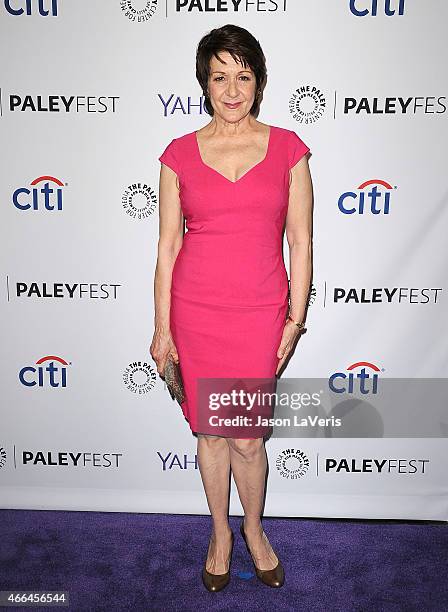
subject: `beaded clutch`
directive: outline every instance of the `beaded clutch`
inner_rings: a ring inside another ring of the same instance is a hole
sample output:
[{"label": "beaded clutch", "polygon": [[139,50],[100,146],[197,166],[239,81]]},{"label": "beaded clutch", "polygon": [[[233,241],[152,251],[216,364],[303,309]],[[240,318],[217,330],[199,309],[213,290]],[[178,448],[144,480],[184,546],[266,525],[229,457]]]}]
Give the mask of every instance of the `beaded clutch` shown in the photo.
[{"label": "beaded clutch", "polygon": [[180,405],[183,402],[185,397],[183,382],[182,378],[179,364],[175,362],[171,356],[169,355],[167,359],[164,371],[164,376],[166,384],[172,398],[177,400]]}]

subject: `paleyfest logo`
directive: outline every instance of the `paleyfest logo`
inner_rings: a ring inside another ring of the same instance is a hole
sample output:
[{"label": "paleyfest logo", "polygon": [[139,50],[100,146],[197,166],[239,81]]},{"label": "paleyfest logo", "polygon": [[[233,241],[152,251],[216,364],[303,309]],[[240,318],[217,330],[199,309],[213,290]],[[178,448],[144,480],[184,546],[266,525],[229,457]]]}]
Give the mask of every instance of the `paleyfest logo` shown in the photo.
[{"label": "paleyfest logo", "polygon": [[213,16],[224,13],[242,13],[255,12],[271,14],[275,12],[286,12],[287,8],[287,0],[175,0],[176,11],[181,11],[191,13],[196,10],[199,13],[209,13]]}]

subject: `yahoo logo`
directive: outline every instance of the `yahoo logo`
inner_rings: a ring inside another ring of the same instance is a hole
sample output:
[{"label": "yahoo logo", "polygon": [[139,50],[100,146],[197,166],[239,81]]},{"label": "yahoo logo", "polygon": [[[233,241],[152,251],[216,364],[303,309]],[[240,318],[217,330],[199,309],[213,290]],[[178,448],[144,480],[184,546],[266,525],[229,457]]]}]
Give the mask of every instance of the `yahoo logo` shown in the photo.
[{"label": "yahoo logo", "polygon": [[164,457],[161,452],[157,451],[157,454],[162,463],[162,471],[173,470],[171,469],[187,470],[190,468],[198,471],[198,459],[196,453],[193,458],[189,459],[187,454],[178,454],[170,452]]},{"label": "yahoo logo", "polygon": [[[8,13],[15,16],[20,16],[24,14],[31,15],[37,14],[41,16],[57,16],[57,0],[4,0],[5,7]],[[49,6],[48,10],[44,7]]]},{"label": "yahoo logo", "polygon": [[49,386],[54,388],[67,386],[67,371],[66,367],[70,364],[58,356],[44,356],[36,362],[36,366],[24,366],[19,372],[19,380],[25,387],[43,387]]},{"label": "yahoo logo", "polygon": [[[352,14],[359,17],[363,17],[368,15],[377,16],[378,12],[378,0],[349,0],[349,7]],[[404,13],[405,7],[405,0],[384,0],[384,14],[387,16],[393,16],[397,14],[401,17]],[[367,4],[370,8],[357,8],[362,6],[366,7]],[[382,2],[379,3],[382,7]],[[391,8],[391,4],[394,8]]]},{"label": "yahoo logo", "polygon": [[196,114],[201,115],[207,112],[204,105],[204,96],[199,96],[195,97],[189,96],[185,98],[172,94],[165,98],[160,94],[157,95],[163,107],[163,116],[166,117],[173,114],[188,115]]},{"label": "yahoo logo", "polygon": [[[365,394],[376,394],[378,387],[378,373],[380,370],[377,366],[369,362],[361,361],[353,364],[347,367],[348,374],[344,372],[338,372],[331,375],[329,379],[329,388],[335,393],[346,393],[351,394],[355,392],[355,384],[356,386],[356,391]],[[352,371],[358,368],[361,368],[360,372],[356,373]],[[367,373],[366,368],[372,369],[373,373]]]},{"label": "yahoo logo", "polygon": [[[341,195],[338,200],[338,208],[344,214],[364,214],[366,207],[368,212],[375,214],[389,214],[390,208],[390,201],[391,191],[395,188],[386,181],[376,179],[363,182],[357,189],[360,193],[352,192],[346,192]],[[362,190],[373,184],[372,190],[366,192]],[[377,185],[383,187],[386,191],[379,189]]]},{"label": "yahoo logo", "polygon": [[[43,208],[46,210],[62,210],[62,188],[64,185],[60,180],[51,176],[40,176],[31,182],[32,189],[26,188],[18,188],[13,192],[12,199],[14,206],[20,210],[27,210],[31,209],[36,210]],[[54,183],[55,187],[50,187],[50,182]],[[43,186],[38,187],[39,183],[44,183]]]}]

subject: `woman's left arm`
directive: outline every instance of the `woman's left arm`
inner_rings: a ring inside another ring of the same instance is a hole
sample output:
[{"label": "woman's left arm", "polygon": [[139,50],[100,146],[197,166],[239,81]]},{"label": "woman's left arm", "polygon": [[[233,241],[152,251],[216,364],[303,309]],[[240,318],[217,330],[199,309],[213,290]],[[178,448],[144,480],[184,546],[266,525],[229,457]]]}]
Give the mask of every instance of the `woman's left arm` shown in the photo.
[{"label": "woman's left arm", "polygon": [[[290,181],[288,210],[286,220],[286,235],[289,247],[290,257],[290,315],[296,321],[303,322],[310,288],[312,269],[312,227],[313,193],[312,183],[307,156],[305,154],[290,171]],[[277,354],[280,360],[277,367],[276,374],[278,373],[293,347],[294,342],[301,330],[296,326],[294,322],[288,319],[285,324],[283,335]]]}]

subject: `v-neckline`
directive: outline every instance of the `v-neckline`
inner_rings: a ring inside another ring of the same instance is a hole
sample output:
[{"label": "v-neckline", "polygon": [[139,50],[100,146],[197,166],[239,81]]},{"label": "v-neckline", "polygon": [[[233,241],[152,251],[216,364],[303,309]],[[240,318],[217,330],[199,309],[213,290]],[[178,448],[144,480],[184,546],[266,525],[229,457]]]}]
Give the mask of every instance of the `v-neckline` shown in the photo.
[{"label": "v-neckline", "polygon": [[264,158],[246,171],[246,172],[235,181],[233,181],[214,168],[205,163],[202,158],[197,137],[197,131],[193,132],[195,143],[196,150],[200,163],[206,168],[217,174],[229,183],[234,185],[238,183],[259,166],[265,162],[268,158],[270,151],[272,138],[273,126],[269,126],[269,131],[268,142],[266,152]]}]

